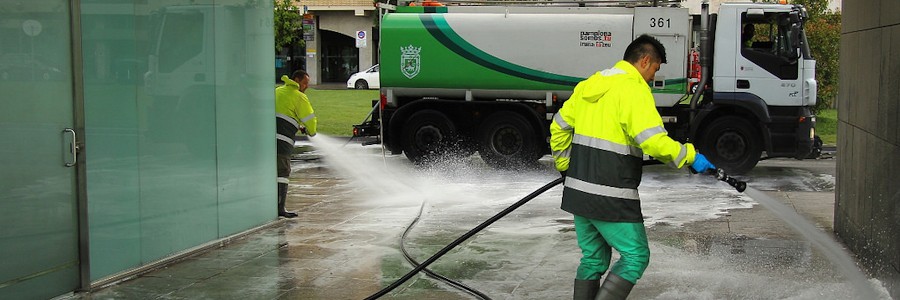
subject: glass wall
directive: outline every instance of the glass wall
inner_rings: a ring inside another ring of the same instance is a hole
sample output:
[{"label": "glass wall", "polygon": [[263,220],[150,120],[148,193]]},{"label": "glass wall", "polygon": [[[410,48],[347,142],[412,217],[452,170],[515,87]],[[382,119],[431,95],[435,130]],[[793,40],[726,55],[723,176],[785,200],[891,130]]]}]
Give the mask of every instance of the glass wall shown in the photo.
[{"label": "glass wall", "polygon": [[66,0],[42,0],[38,1],[0,1],[0,299],[47,299],[74,289],[79,285],[78,226],[76,184],[76,168],[65,165],[75,163],[70,146],[75,142],[74,105],[72,83],[72,60],[70,24],[71,13]]},{"label": "glass wall", "polygon": [[[100,280],[156,261],[203,244],[267,223],[276,217],[274,114],[274,61],[271,1],[247,0],[80,0],[0,1],[0,172],[0,299],[47,299],[76,289],[87,281]],[[89,267],[79,258],[87,253],[91,259]],[[79,203],[87,203],[87,212],[79,213]],[[83,92],[83,109],[75,98]],[[87,229],[78,225],[87,219]],[[79,242],[89,246],[79,250]]]},{"label": "glass wall", "polygon": [[263,224],[275,218],[274,109],[273,101],[274,60],[271,1],[219,0],[122,1],[118,0],[81,0],[88,206],[91,264],[91,280],[96,280],[161,259],[184,250]]}]

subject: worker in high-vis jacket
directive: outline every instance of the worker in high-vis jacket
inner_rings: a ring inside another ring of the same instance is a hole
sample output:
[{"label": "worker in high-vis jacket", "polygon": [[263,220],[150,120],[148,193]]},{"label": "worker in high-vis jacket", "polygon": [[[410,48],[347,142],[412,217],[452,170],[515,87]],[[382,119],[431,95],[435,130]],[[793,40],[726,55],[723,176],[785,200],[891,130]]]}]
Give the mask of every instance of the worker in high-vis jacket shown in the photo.
[{"label": "worker in high-vis jacket", "polygon": [[277,208],[279,217],[294,218],[298,214],[286,210],[285,205],[287,194],[289,178],[291,172],[290,159],[294,146],[294,138],[298,132],[311,136],[316,136],[317,120],[308,98],[304,93],[309,85],[309,75],[303,70],[298,70],[293,72],[290,78],[284,74],[281,78],[285,85],[275,88],[276,136],[277,160],[277,178],[278,200]]},{"label": "worker in high-vis jacket", "polygon": [[[696,172],[704,172],[715,167],[702,155],[697,153],[693,145],[676,142],[667,135],[649,86],[661,64],[666,62],[665,49],[659,41],[647,35],[641,35],[627,47],[623,60],[577,84],[572,95],[554,117],[550,128],[552,153],[557,170],[565,177],[561,208],[573,214],[578,243],[583,255],[576,273],[573,299],[625,299],[649,264],[649,250],[638,191],[641,179],[644,154],[677,168],[690,165]],[[600,286],[600,280],[610,267],[612,248],[621,255]]]}]

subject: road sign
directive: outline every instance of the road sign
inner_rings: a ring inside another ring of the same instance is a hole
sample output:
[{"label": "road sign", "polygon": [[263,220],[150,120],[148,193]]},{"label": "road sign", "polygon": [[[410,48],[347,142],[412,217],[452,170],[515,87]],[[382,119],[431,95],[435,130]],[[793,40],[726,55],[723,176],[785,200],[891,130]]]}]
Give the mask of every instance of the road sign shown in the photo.
[{"label": "road sign", "polygon": [[359,48],[363,48],[367,47],[367,36],[366,31],[356,31],[356,47]]}]

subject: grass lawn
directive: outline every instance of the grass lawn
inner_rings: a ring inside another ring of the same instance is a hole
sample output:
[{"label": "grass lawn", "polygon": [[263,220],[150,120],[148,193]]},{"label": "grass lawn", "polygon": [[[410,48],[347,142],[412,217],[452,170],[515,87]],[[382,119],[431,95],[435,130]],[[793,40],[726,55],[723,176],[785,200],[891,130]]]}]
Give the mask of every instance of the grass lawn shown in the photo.
[{"label": "grass lawn", "polygon": [[837,139],[837,113],[836,109],[825,109],[827,110],[822,110],[817,113],[816,133],[822,139],[824,144],[831,145],[836,145]]},{"label": "grass lawn", "polygon": [[368,115],[372,108],[371,101],[379,98],[379,94],[378,90],[317,90],[310,88],[305,92],[310,100],[318,120],[318,132],[331,136],[352,136],[352,125],[361,123]]}]

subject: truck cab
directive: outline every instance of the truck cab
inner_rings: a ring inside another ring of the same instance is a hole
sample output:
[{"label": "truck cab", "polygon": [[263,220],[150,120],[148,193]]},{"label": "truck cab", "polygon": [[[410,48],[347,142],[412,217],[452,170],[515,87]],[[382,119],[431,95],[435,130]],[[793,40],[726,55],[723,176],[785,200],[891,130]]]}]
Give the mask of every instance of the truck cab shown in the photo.
[{"label": "truck cab", "polygon": [[712,101],[704,106],[694,134],[704,153],[708,153],[717,162],[741,171],[749,171],[756,163],[764,150],[767,157],[785,157],[804,158],[811,152],[815,133],[815,117],[810,109],[816,102],[815,60],[811,57],[803,27],[806,14],[801,6],[770,4],[740,3],[727,3],[720,7],[717,17],[712,68]]}]

